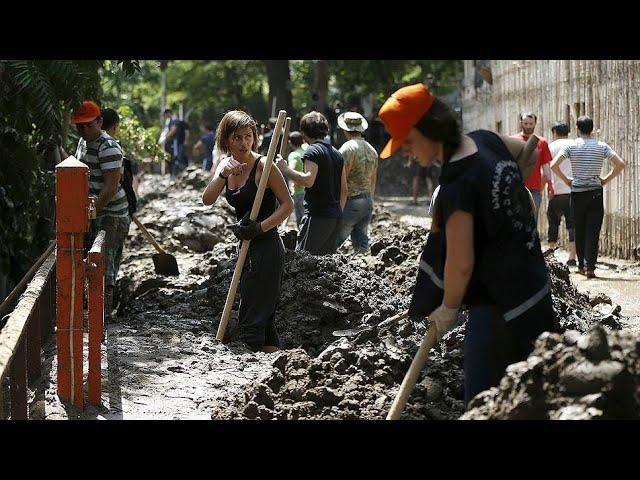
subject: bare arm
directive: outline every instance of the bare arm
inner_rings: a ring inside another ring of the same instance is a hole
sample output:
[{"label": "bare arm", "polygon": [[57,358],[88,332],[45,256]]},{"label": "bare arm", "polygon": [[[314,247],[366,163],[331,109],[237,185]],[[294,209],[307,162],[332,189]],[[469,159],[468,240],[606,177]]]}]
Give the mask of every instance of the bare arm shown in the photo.
[{"label": "bare arm", "polygon": [[572,180],[565,176],[563,172],[561,171],[560,167],[561,163],[567,159],[562,153],[558,153],[551,163],[551,169],[563,182],[569,186],[571,186]]},{"label": "bare arm", "polygon": [[221,159],[212,178],[212,179],[205,189],[202,196],[202,201],[204,205],[213,205],[217,200],[225,185],[225,180],[219,176],[221,172],[223,176],[227,177],[232,174],[238,175],[242,172],[244,165],[234,161],[237,164],[231,164],[232,160],[231,157],[226,157]]},{"label": "bare arm", "polygon": [[624,170],[625,166],[625,162],[616,154],[609,158],[609,162],[613,164],[613,170],[607,175],[601,179],[603,186],[610,182],[614,178],[618,175]]},{"label": "bare arm", "polygon": [[473,216],[465,211],[456,211],[449,218],[446,224],[447,250],[447,255],[444,272],[444,295],[443,304],[449,308],[456,308],[461,305],[474,268],[473,225]]},{"label": "bare arm", "polygon": [[[272,166],[270,170],[267,185],[274,193],[278,201],[279,205],[277,209],[268,217],[260,222],[262,230],[265,232],[279,225],[288,218],[293,211],[294,207],[293,201],[287,187],[283,176],[279,169]],[[267,160],[261,160],[261,167],[263,168]]]},{"label": "bare arm", "polygon": [[347,183],[347,177],[346,170],[344,167],[342,170],[341,180],[340,203],[341,209],[345,210],[344,209],[344,208],[346,204],[348,192]]},{"label": "bare arm", "polygon": [[101,172],[103,173],[104,186],[96,200],[96,213],[99,214],[102,210],[113,198],[118,191],[121,173],[119,168],[117,168]]},{"label": "bare arm", "polygon": [[550,167],[550,163],[547,163],[542,165],[543,176],[542,179],[542,189],[544,189],[544,185],[547,184],[548,186],[548,192],[553,193],[552,175]]},{"label": "bare arm", "polygon": [[315,182],[316,176],[317,176],[318,166],[315,162],[309,161],[304,163],[305,172],[299,172],[289,168],[286,161],[280,157],[280,158],[276,164],[279,170],[296,184],[308,188],[312,187]]}]

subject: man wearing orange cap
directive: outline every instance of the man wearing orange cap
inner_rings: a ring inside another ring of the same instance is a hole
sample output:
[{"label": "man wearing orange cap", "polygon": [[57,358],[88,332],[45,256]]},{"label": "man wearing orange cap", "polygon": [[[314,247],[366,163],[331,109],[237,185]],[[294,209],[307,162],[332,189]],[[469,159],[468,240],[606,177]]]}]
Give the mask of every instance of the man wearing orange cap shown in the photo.
[{"label": "man wearing orange cap", "polygon": [[105,230],[105,320],[110,319],[112,311],[114,286],[121,260],[124,241],[128,233],[130,222],[127,198],[120,181],[123,165],[122,152],[117,142],[102,129],[103,121],[100,108],[94,101],[84,101],[81,106],[73,112],[71,123],[76,125],[80,138],[76,152],[76,158],[86,164],[90,168],[89,189],[90,195],[97,197],[95,202],[97,218],[92,220],[87,242],[91,245],[99,230]]},{"label": "man wearing orange cap", "polygon": [[[532,165],[527,149],[522,141],[502,137],[492,132],[479,130],[463,135],[455,114],[445,103],[432,96],[422,83],[401,88],[386,101],[379,114],[391,138],[379,156],[385,160],[401,147],[405,155],[415,157],[423,167],[439,161],[443,164],[439,192],[434,203],[432,226],[419,265],[419,271],[409,311],[411,315],[428,316],[439,340],[455,325],[462,305],[470,310],[465,335],[465,404],[478,393],[498,384],[508,364],[526,359],[533,347],[533,342],[542,331],[557,330],[551,300],[550,281],[536,229],[532,203],[523,181],[524,165]],[[527,158],[519,159],[518,152]]]}]

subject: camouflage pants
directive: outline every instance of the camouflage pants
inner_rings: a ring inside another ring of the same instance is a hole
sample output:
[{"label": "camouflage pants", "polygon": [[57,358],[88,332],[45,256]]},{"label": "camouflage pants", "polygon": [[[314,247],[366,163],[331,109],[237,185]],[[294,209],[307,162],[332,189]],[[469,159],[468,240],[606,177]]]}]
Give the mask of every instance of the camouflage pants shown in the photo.
[{"label": "camouflage pants", "polygon": [[95,238],[100,230],[105,230],[106,235],[104,247],[105,259],[105,286],[114,286],[119,269],[122,257],[123,245],[128,233],[131,220],[129,217],[121,217],[101,216],[91,221],[90,231],[86,237],[86,243],[84,244],[90,248]]}]

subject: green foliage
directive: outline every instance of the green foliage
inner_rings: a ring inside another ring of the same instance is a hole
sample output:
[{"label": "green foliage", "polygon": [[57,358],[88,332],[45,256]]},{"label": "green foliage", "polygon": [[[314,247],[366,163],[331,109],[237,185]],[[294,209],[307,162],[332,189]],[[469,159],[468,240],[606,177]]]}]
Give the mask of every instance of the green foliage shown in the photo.
[{"label": "green foliage", "polygon": [[0,271],[13,273],[12,278],[16,282],[45,248],[51,235],[54,204],[53,199],[54,179],[52,171],[47,172],[40,165],[40,159],[35,150],[28,145],[26,137],[13,129],[3,128],[0,132],[0,157],[4,160],[0,170]]},{"label": "green foliage", "polygon": [[54,204],[53,152],[58,144],[68,146],[67,139],[70,112],[84,100],[89,99],[99,100],[101,91],[100,75],[109,72],[121,71],[125,77],[139,70],[138,62],[130,60],[105,61],[101,60],[0,60],[0,270],[10,275],[10,282],[17,282],[45,248],[52,235],[52,223]]},{"label": "green foliage", "polygon": [[135,115],[131,107],[127,105],[120,105],[117,110],[120,117],[120,122],[117,134],[117,138],[122,146],[124,154],[134,161],[159,161],[166,160],[168,155],[157,143],[160,131],[158,126],[152,127],[145,129]]}]

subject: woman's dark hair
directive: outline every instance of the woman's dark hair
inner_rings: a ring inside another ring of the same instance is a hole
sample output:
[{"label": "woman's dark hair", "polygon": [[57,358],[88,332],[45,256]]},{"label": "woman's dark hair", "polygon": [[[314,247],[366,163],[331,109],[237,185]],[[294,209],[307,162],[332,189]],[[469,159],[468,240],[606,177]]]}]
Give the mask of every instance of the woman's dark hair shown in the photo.
[{"label": "woman's dark hair", "polygon": [[120,123],[120,118],[118,114],[115,110],[110,108],[107,108],[102,110],[103,123],[101,128],[105,131],[116,125]]},{"label": "woman's dark hair", "polygon": [[585,115],[578,118],[576,122],[576,125],[579,131],[584,134],[591,134],[591,133],[593,129],[593,120],[589,117]]},{"label": "woman's dark hair", "polygon": [[258,138],[256,121],[250,115],[243,111],[236,110],[227,112],[219,123],[216,133],[216,157],[219,158],[229,153],[228,139],[239,129],[246,127],[250,127],[253,135],[253,141],[252,150],[257,153]]},{"label": "woman's dark hair", "polygon": [[327,120],[324,115],[317,111],[313,111],[303,116],[300,122],[300,129],[304,135],[312,139],[321,139],[325,137],[329,130],[329,125]]},{"label": "woman's dark hair", "polygon": [[448,161],[461,144],[462,138],[462,130],[457,119],[456,115],[451,108],[439,99],[435,98],[431,107],[425,115],[424,114],[415,126],[416,129],[426,137],[435,142],[442,142],[444,155],[443,161]]}]

